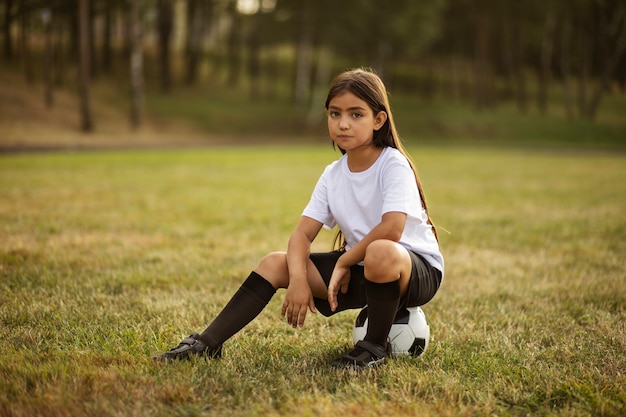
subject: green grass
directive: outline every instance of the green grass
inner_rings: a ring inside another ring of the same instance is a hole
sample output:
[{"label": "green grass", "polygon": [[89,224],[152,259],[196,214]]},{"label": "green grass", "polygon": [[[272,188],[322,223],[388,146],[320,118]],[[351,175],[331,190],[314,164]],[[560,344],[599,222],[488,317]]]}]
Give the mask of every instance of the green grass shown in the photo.
[{"label": "green grass", "polygon": [[[337,156],[329,147],[250,147],[173,151],[0,155],[0,416],[101,416],[402,415],[507,415],[618,416],[626,413],[626,264],[626,160],[623,155],[541,153],[529,151],[427,147],[411,148],[438,224],[448,272],[439,294],[424,309],[431,325],[431,344],[422,359],[398,359],[375,371],[359,374],[329,369],[328,362],[349,347],[354,311],[328,319],[311,315],[303,330],[294,330],[281,321],[279,313],[283,292],[279,292],[260,317],[226,345],[224,359],[214,362],[197,361],[164,366],[152,363],[149,356],[172,346],[191,331],[204,329],[264,253],[282,249],[324,165]],[[332,235],[324,234],[315,249],[328,249]]]}]

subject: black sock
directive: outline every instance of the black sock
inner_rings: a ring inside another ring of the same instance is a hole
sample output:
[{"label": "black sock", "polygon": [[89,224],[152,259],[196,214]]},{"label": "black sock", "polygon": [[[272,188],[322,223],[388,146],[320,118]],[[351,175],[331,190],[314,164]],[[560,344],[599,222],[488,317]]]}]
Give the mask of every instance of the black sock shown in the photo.
[{"label": "black sock", "polygon": [[376,283],[365,280],[365,288],[368,307],[368,328],[364,340],[386,347],[389,332],[395,317],[400,298],[400,285],[399,280],[387,283]]},{"label": "black sock", "polygon": [[214,320],[204,331],[198,338],[211,348],[216,348],[239,331],[259,314],[269,302],[277,290],[266,280],[261,276],[254,272],[252,272],[224,308]]}]

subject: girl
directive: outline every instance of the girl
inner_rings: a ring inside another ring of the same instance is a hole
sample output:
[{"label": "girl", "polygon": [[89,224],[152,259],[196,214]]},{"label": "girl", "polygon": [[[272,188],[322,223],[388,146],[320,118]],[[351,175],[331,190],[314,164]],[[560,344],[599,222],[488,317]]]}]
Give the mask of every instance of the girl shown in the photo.
[{"label": "girl", "polygon": [[[265,256],[213,322],[200,334],[195,333],[186,338],[176,347],[156,357],[160,360],[188,359],[193,356],[221,357],[223,343],[240,330],[261,312],[279,288],[287,288],[281,314],[293,328],[303,326],[309,310],[328,316],[347,309],[361,308],[368,304],[368,327],[366,335],[350,352],[332,362],[331,366],[364,369],[384,363],[389,354],[387,337],[397,312],[408,306],[420,306],[432,299],[441,284],[444,262],[439,249],[436,231],[429,217],[421,185],[415,169],[400,141],[392,116],[386,89],[380,78],[370,71],[359,69],[342,73],[334,79],[325,103],[329,133],[334,144],[343,154],[341,158],[327,166],[314,188],[311,198],[289,240],[287,251],[271,253]],[[327,253],[310,253],[311,244],[323,226],[332,228],[336,225],[340,228],[335,240],[337,250]]]}]

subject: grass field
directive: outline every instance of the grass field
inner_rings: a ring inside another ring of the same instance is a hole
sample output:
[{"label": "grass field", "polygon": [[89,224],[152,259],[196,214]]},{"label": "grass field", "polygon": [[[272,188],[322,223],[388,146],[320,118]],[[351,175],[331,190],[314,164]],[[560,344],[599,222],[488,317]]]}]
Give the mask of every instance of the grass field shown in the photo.
[{"label": "grass field", "polygon": [[[227,344],[223,360],[158,365],[149,356],[169,348],[190,332],[204,329],[264,253],[282,249],[324,165],[337,157],[329,146],[216,148],[203,150],[0,155],[0,416],[288,416],[394,416],[549,415],[572,416],[620,416],[626,414],[626,156],[617,155],[431,147],[412,148],[440,234],[447,265],[446,278],[437,297],[423,308],[431,324],[431,344],[422,359],[398,359],[377,370],[360,374],[331,369],[327,363],[349,347],[351,326],[357,312],[346,312],[330,319],[310,315],[304,329],[294,331],[279,318],[283,292],[279,292],[259,318]],[[332,235],[324,235],[315,249],[328,250]]]}]

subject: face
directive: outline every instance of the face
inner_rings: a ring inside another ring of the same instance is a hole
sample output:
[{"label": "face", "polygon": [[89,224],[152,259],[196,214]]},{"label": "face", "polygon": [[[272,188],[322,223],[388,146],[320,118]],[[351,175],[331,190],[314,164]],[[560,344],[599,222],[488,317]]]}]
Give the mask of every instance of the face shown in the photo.
[{"label": "face", "polygon": [[344,92],[331,99],[329,103],[327,113],[329,134],[336,145],[347,152],[358,149],[371,146],[373,141],[373,133],[382,127],[387,118],[386,113],[382,111],[375,115],[373,111],[366,102],[350,92]]}]

